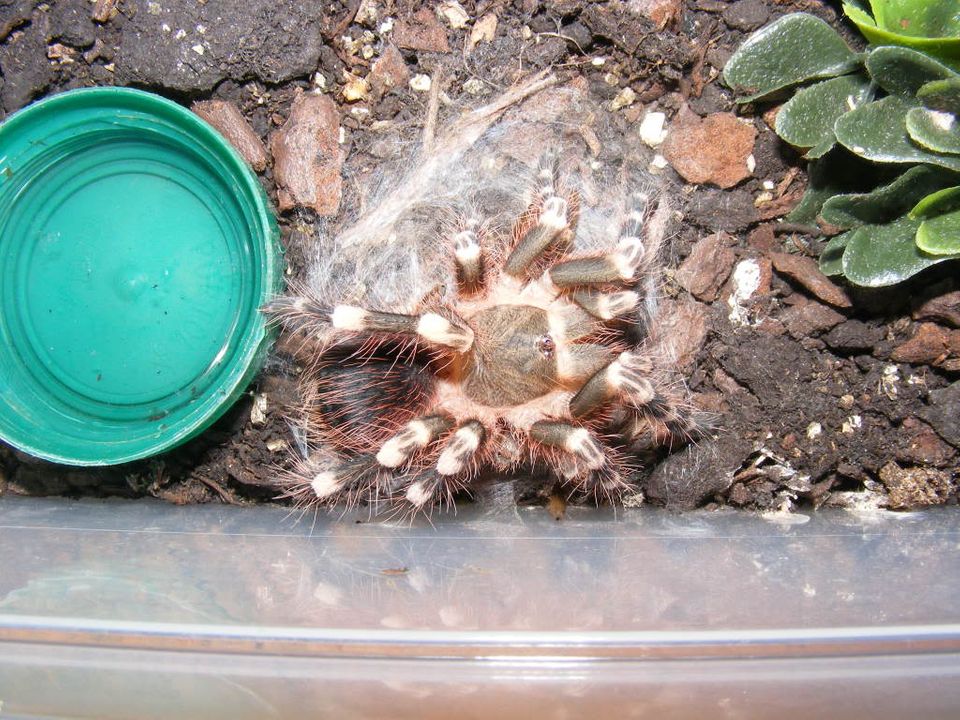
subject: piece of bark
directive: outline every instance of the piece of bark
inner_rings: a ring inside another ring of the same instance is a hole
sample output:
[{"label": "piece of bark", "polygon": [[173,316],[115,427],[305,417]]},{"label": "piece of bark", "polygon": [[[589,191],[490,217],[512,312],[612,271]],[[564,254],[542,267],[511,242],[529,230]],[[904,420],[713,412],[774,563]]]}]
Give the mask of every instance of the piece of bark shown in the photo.
[{"label": "piece of bark", "polygon": [[271,135],[270,148],[274,161],[274,175],[278,190],[278,205],[281,212],[297,206],[312,207],[320,216],[332,216],[338,212],[342,189],[341,167],[342,159],[339,143],[339,115],[336,104],[326,95],[304,93],[294,101],[289,117],[282,127]]},{"label": "piece of bark", "polygon": [[262,172],[266,167],[269,159],[264,144],[233,103],[221,100],[209,100],[192,103],[191,110],[211,125],[223,135],[255,171]]}]

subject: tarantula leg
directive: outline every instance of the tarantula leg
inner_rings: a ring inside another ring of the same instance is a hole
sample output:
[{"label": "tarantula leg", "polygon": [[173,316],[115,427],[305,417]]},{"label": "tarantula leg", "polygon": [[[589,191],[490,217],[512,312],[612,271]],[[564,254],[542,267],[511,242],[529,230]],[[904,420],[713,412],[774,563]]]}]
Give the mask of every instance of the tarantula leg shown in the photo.
[{"label": "tarantula leg", "polygon": [[282,322],[285,327],[292,331],[303,331],[312,334],[322,334],[329,331],[329,309],[308,296],[281,296],[274,298],[260,307],[261,312],[272,316]]},{"label": "tarantula leg", "polygon": [[452,239],[458,281],[461,291],[468,293],[476,292],[482,284],[484,270],[480,232],[474,227],[475,223],[471,223],[468,227],[456,233]]},{"label": "tarantula leg", "polygon": [[599,256],[573,259],[558,263],[549,270],[550,279],[558,288],[564,288],[580,286],[628,282],[634,278],[637,269],[644,257],[645,249],[642,239],[633,235],[620,238],[615,252]]},{"label": "tarantula leg", "polygon": [[436,467],[437,472],[443,476],[452,476],[463,472],[485,438],[485,431],[483,426],[478,420],[470,420],[465,423],[461,424],[446,444],[437,460]]},{"label": "tarantula leg", "polygon": [[569,408],[573,417],[580,418],[588,415],[607,404],[616,397],[624,396],[633,404],[640,406],[647,406],[656,399],[657,393],[652,383],[644,375],[642,366],[632,353],[624,352],[615,360],[592,376],[570,401]]},{"label": "tarantula leg", "polygon": [[569,206],[566,200],[557,196],[546,198],[536,223],[525,232],[509,255],[504,265],[504,273],[514,277],[522,277],[537,258],[560,238],[567,238],[570,234]]},{"label": "tarantula leg", "polygon": [[431,344],[451,348],[459,352],[467,352],[473,344],[473,332],[468,326],[451,320],[437,313],[429,312],[418,315],[410,315],[368,310],[353,305],[336,305],[330,315],[330,321],[334,329],[346,331],[392,333],[416,335]]},{"label": "tarantula leg", "polygon": [[614,353],[609,346],[596,343],[573,343],[557,348],[557,376],[565,384],[580,384],[587,380],[612,361]]},{"label": "tarantula leg", "polygon": [[639,303],[640,297],[638,293],[631,291],[627,291],[611,293],[606,293],[590,290],[577,290],[572,295],[573,301],[584,310],[596,318],[607,321],[626,314],[635,309]]},{"label": "tarantula leg", "polygon": [[536,185],[536,199],[542,201],[557,194],[557,182],[559,175],[559,154],[555,151],[547,151],[542,154],[538,160],[536,177],[535,181]]},{"label": "tarantula leg", "polygon": [[531,426],[529,433],[533,439],[547,446],[561,449],[575,456],[590,470],[597,470],[605,465],[605,457],[599,443],[589,430],[563,421],[538,421]]},{"label": "tarantula leg", "polygon": [[381,466],[392,469],[401,466],[410,459],[415,452],[423,449],[452,427],[454,419],[445,415],[432,415],[422,417],[409,422],[398,432],[383,443],[376,455],[376,460]]},{"label": "tarantula leg", "polygon": [[316,499],[323,501],[332,501],[337,497],[353,488],[375,482],[379,469],[376,464],[367,455],[340,462],[333,467],[316,472],[310,479],[310,487]]},{"label": "tarantula leg", "polygon": [[615,251],[604,255],[572,259],[555,265],[549,271],[550,280],[559,288],[629,282],[635,279],[641,266],[647,266],[655,255],[660,241],[644,243],[644,228],[648,214],[649,198],[645,194],[639,193],[633,196],[633,206],[621,228],[619,241]]}]

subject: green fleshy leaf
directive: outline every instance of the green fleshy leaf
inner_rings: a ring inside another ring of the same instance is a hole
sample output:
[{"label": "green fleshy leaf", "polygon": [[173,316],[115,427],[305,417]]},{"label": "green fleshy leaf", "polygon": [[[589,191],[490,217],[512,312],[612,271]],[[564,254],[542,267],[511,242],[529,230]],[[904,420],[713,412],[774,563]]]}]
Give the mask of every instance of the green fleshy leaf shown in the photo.
[{"label": "green fleshy leaf", "polygon": [[957,182],[957,176],[947,171],[929,166],[921,165],[909,169],[890,183],[866,193],[835,195],[825,202],[820,214],[826,222],[842,229],[848,229],[867,224],[884,224],[899,218],[932,193]]},{"label": "green fleshy leaf", "polygon": [[928,219],[944,213],[960,209],[960,186],[951,186],[929,194],[919,200],[909,213],[912,218]]},{"label": "green fleshy leaf", "polygon": [[828,276],[839,276],[843,274],[842,257],[848,242],[852,236],[857,231],[848,231],[830,239],[822,249],[819,259],[819,265],[821,272]]},{"label": "green fleshy leaf", "polygon": [[[896,13],[888,13],[886,9],[889,0],[882,3],[871,3],[877,16],[883,18],[883,22],[875,22],[873,18],[861,8],[846,1],[843,6],[844,12],[872,45],[891,45],[911,47],[937,57],[956,67],[960,67],[960,38],[952,28],[949,18],[942,25],[938,23],[935,16],[931,15],[930,19],[919,22],[908,20],[908,28],[903,28],[902,21],[906,19]],[[918,3],[928,3],[935,5],[955,0],[914,0]],[[932,31],[925,30],[928,26]]]},{"label": "green fleshy leaf", "polygon": [[783,17],[757,31],[745,41],[728,61],[723,72],[724,81],[739,97],[738,102],[747,102],[768,96],[776,92],[809,80],[838,76],[853,71],[859,64],[858,58],[831,27],[820,19],[806,13],[793,13]]},{"label": "green fleshy leaf", "polygon": [[870,75],[878,85],[891,94],[914,97],[923,85],[932,81],[954,79],[960,77],[952,68],[927,54],[911,48],[894,46],[882,46],[870,50],[866,57],[865,64]]},{"label": "green fleshy leaf", "polygon": [[808,166],[808,185],[801,200],[786,217],[787,221],[803,224],[814,224],[825,201],[843,190],[838,184],[835,175],[829,172],[829,167],[825,160],[812,161]]},{"label": "green fleshy leaf", "polygon": [[923,85],[917,92],[917,98],[925,107],[935,110],[950,112],[960,115],[960,78],[950,78],[952,79],[932,81]]},{"label": "green fleshy leaf", "polygon": [[930,151],[951,154],[960,154],[960,124],[954,114],[942,111],[930,110],[926,108],[913,108],[906,115],[906,128],[912,140]]},{"label": "green fleshy leaf", "polygon": [[860,73],[826,80],[800,90],[776,113],[775,130],[780,137],[792,145],[803,148],[812,148],[805,156],[812,159],[821,157],[834,146],[836,139],[833,129],[836,119],[866,100],[870,92],[870,81]]},{"label": "green fleshy leaf", "polygon": [[919,249],[924,252],[937,256],[947,255],[956,257],[960,257],[960,210],[956,210],[922,222],[916,234],[916,242]]},{"label": "green fleshy leaf", "polygon": [[890,163],[926,163],[960,171],[960,158],[930,152],[916,145],[911,141],[906,128],[906,114],[914,106],[911,101],[895,96],[890,96],[878,101],[866,104],[840,117],[836,122],[835,129],[838,141],[855,154],[872,161]]},{"label": "green fleshy leaf", "polygon": [[838,194],[869,192],[879,184],[892,181],[902,169],[897,166],[879,166],[849,153],[844,149],[837,147],[824,157],[811,161],[808,165],[808,186],[801,201],[786,217],[787,221],[804,224],[815,224],[825,200]]},{"label": "green fleshy leaf", "polygon": [[876,26],[894,33],[915,38],[948,38],[960,36],[960,19],[955,0],[870,0]]},{"label": "green fleshy leaf", "polygon": [[921,221],[905,217],[886,225],[866,225],[854,231],[847,243],[842,260],[843,273],[854,284],[869,287],[883,287],[897,284],[925,269],[950,258],[946,256],[935,256],[924,253],[917,246],[915,239]]},{"label": "green fleshy leaf", "polygon": [[953,186],[931,194],[924,198],[911,210],[910,217],[923,220],[917,232],[916,242],[921,251],[935,255],[960,255],[960,186]]}]

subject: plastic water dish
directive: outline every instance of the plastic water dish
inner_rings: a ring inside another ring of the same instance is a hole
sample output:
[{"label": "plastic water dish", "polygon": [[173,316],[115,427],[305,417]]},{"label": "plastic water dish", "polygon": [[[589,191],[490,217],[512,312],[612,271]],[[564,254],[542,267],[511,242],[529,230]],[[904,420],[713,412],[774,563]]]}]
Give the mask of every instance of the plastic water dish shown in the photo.
[{"label": "plastic water dish", "polygon": [[270,335],[258,308],[279,286],[282,274],[276,223],[258,180],[228,143],[206,123],[177,104],[145,92],[120,88],[95,88],[69,92],[41,101],[9,117],[0,130],[0,437],[25,452],[54,461],[78,465],[115,464],[157,454],[201,432],[229,407],[260,368]]}]

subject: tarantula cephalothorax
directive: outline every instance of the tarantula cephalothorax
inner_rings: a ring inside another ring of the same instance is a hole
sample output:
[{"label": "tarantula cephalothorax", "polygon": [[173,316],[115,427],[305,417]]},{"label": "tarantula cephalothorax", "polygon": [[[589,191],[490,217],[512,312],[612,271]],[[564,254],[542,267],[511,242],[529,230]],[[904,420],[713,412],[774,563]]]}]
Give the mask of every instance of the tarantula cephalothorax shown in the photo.
[{"label": "tarantula cephalothorax", "polygon": [[[626,488],[630,460],[643,450],[688,438],[695,428],[683,392],[668,381],[656,343],[642,339],[649,320],[644,295],[653,289],[669,208],[643,193],[633,194],[616,242],[609,252],[584,255],[572,252],[580,210],[578,194],[562,185],[556,154],[540,161],[527,210],[514,222],[510,233],[498,233],[474,219],[464,219],[449,234],[451,300],[424,299],[410,315],[333,302],[307,290],[274,300],[266,309],[291,328],[322,339],[318,362],[309,371],[306,428],[321,451],[300,463],[284,481],[287,493],[306,505],[393,499],[416,511],[450,499],[486,468],[546,467],[559,481],[599,498],[616,499]],[[402,362],[425,354],[426,363]]]}]

